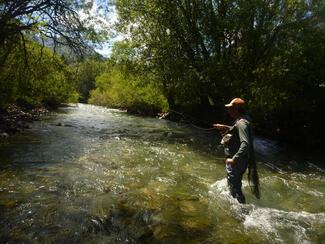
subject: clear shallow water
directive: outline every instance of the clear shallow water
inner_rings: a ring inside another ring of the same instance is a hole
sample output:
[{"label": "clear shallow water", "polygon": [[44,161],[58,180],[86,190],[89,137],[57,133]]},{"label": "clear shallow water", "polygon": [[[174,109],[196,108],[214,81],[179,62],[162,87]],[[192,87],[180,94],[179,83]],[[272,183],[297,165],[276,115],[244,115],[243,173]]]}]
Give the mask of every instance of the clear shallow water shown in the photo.
[{"label": "clear shallow water", "polygon": [[207,133],[174,123],[156,119],[131,116],[119,111],[93,106],[80,104],[72,107],[63,108],[57,113],[42,121],[33,123],[32,128],[20,134],[13,136],[0,144],[0,242],[53,243],[315,243],[324,243],[325,237],[325,179],[324,170],[319,166],[322,162],[299,162],[281,159],[274,146],[267,141],[260,139],[256,140],[256,148],[258,152],[258,163],[262,189],[262,200],[257,200],[251,195],[245,176],[244,189],[248,204],[240,205],[229,196],[225,176],[222,151],[217,147],[218,137],[212,133]]}]

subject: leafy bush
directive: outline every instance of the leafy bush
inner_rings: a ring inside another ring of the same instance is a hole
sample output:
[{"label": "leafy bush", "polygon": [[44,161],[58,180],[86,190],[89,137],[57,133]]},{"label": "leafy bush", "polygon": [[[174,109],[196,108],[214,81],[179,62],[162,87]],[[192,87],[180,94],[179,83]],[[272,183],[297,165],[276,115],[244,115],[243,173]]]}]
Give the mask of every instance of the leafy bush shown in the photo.
[{"label": "leafy bush", "polygon": [[117,108],[127,109],[130,113],[145,114],[154,114],[162,111],[166,111],[168,108],[167,102],[160,90],[151,83],[143,82],[146,77],[139,75],[131,74],[127,74],[121,71],[119,66],[113,67],[96,78],[96,89],[91,92],[91,97],[89,101],[90,103],[100,105]]},{"label": "leafy bush", "polygon": [[17,45],[7,58],[5,64],[1,67],[0,80],[0,106],[2,107],[9,103],[14,103],[19,102],[34,105],[47,104],[45,105],[55,106],[63,102],[71,101],[76,101],[77,95],[75,91],[75,86],[71,80],[71,74],[67,65],[64,64],[60,58],[47,48],[43,48],[38,44],[34,42],[27,42],[25,50],[21,45]]}]

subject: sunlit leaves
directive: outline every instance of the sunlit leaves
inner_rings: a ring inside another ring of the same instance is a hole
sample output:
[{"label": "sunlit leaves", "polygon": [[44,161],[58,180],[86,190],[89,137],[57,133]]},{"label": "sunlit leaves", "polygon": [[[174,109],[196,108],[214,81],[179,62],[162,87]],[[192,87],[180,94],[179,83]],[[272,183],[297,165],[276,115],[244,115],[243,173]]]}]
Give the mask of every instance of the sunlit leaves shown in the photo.
[{"label": "sunlit leaves", "polygon": [[62,62],[58,56],[54,55],[52,51],[34,42],[27,42],[26,46],[29,62],[27,66],[24,60],[24,54],[21,46],[17,46],[8,57],[0,75],[0,106],[4,106],[8,103],[14,103],[18,101],[22,101],[29,104],[36,105],[47,104],[53,106],[68,101],[73,94],[75,89],[74,84],[69,78],[71,75],[68,67]]},{"label": "sunlit leaves", "polygon": [[[251,109],[257,120],[265,125],[277,124],[282,126],[289,123],[291,114],[300,114],[304,111],[309,114],[324,105],[324,89],[315,89],[321,80],[325,80],[324,67],[325,47],[324,14],[325,6],[324,1],[277,0],[273,1],[257,0],[248,1],[244,0],[226,0],[222,1],[196,0],[169,0],[165,1],[157,0],[133,1],[117,0],[117,9],[120,16],[119,29],[130,37],[129,41],[135,48],[137,55],[130,56],[151,68],[145,72],[151,72],[158,78],[151,80],[159,84],[169,102],[178,105],[179,109],[190,104],[201,104],[202,109],[206,109],[207,104],[221,105],[232,97],[241,96],[250,101]],[[297,123],[297,127],[304,123],[306,119],[301,117]]]}]

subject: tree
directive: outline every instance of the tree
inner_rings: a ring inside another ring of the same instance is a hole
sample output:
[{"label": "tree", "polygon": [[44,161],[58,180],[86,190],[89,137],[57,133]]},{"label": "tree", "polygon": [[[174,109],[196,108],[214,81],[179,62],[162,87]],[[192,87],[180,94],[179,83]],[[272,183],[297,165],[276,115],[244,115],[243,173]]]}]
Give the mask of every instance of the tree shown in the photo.
[{"label": "tree", "polygon": [[0,69],[7,57],[16,44],[20,44],[24,47],[25,59],[27,61],[26,39],[33,39],[48,46],[53,46],[54,51],[58,45],[69,46],[74,52],[81,54],[83,50],[89,48],[89,40],[97,41],[101,38],[101,34],[90,25],[86,23],[88,19],[81,21],[78,11],[91,7],[92,1],[54,0],[0,0]]},{"label": "tree", "polygon": [[104,61],[93,57],[91,57],[78,63],[74,65],[73,69],[75,76],[74,75],[76,82],[77,80],[77,90],[80,96],[79,99],[80,103],[81,102],[87,103],[88,100],[90,95],[90,91],[94,89],[95,89],[96,79],[96,77],[100,75],[102,73],[106,66]]},{"label": "tree", "polygon": [[[242,96],[249,101],[257,122],[266,131],[273,133],[281,127],[280,131],[287,131],[292,128],[291,117],[308,111],[309,119],[324,102],[323,91],[319,86],[325,79],[323,69],[325,52],[324,47],[325,27],[324,29],[325,3],[320,0],[305,1],[291,0],[278,0],[274,1],[260,0],[245,1],[241,0],[144,0],[117,0],[117,7],[119,18],[119,30],[129,36],[137,54],[136,58],[152,70],[149,71],[158,76],[155,82],[161,82],[170,106],[183,109],[189,105],[198,105],[201,111],[208,111],[211,106],[219,108],[232,97]],[[313,121],[308,123],[300,118],[295,127],[300,132],[305,125],[310,124],[314,127],[319,122]],[[298,109],[295,105],[296,101],[301,101]],[[313,98],[312,94],[319,94],[318,98]]]},{"label": "tree", "polygon": [[[26,40],[25,46],[29,54],[29,65],[27,69],[26,67],[21,46],[17,45],[13,51],[9,54],[0,74],[0,108],[4,107],[9,103],[18,103],[32,105],[42,105],[56,106],[63,102],[71,101],[72,97],[76,101],[75,83],[72,78],[73,77],[69,68],[63,61],[48,48],[43,48],[40,44]],[[39,53],[42,49],[43,54],[41,58]]]}]

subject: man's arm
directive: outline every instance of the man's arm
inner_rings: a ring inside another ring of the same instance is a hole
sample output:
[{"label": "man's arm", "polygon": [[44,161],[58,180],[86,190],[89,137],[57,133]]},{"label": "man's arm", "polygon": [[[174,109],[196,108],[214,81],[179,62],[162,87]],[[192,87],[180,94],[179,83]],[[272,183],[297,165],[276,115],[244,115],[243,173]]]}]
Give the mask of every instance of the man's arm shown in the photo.
[{"label": "man's arm", "polygon": [[232,126],[221,124],[213,124],[213,127],[219,130],[219,131],[223,131],[222,132],[230,130]]}]

